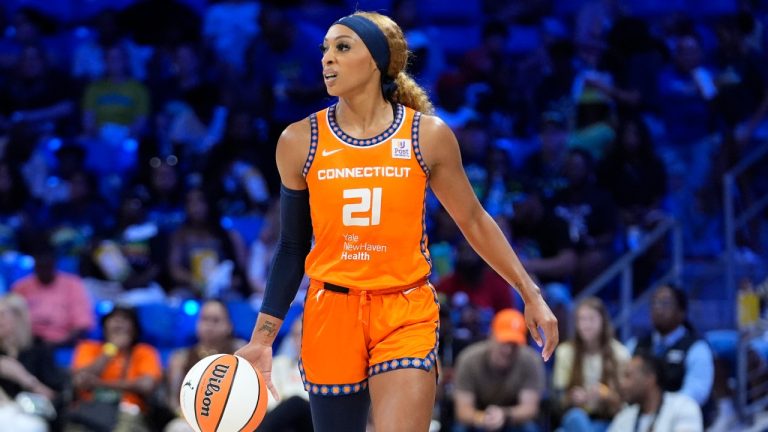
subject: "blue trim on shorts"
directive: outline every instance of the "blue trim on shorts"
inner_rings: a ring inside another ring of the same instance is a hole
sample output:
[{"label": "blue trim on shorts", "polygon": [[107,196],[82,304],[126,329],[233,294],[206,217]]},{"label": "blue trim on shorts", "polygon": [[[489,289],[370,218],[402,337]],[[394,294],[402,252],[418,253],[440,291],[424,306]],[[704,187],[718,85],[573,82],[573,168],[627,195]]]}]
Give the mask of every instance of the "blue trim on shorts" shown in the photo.
[{"label": "blue trim on shorts", "polygon": [[399,369],[405,369],[410,368],[421,369],[426,371],[430,371],[432,367],[437,364],[437,358],[436,349],[433,349],[425,358],[411,357],[407,357],[385,361],[374,365],[368,368],[368,375],[371,377],[382,373]]},{"label": "blue trim on shorts", "polygon": [[299,368],[301,377],[304,384],[304,389],[310,394],[322,396],[335,396],[355,394],[367,389],[368,385],[368,378],[365,379],[357,383],[349,384],[319,384],[313,383],[307,380],[301,359],[299,362]]}]

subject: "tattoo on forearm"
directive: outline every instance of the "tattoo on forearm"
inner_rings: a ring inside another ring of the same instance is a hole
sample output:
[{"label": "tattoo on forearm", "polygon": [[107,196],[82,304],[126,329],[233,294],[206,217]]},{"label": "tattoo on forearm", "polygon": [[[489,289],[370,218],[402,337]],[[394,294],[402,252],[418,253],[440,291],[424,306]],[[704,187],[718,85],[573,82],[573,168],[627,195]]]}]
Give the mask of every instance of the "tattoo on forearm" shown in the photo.
[{"label": "tattoo on forearm", "polygon": [[277,327],[274,323],[270,322],[264,322],[257,330],[258,332],[262,332],[268,334],[266,335],[270,337],[274,336],[277,331]]}]

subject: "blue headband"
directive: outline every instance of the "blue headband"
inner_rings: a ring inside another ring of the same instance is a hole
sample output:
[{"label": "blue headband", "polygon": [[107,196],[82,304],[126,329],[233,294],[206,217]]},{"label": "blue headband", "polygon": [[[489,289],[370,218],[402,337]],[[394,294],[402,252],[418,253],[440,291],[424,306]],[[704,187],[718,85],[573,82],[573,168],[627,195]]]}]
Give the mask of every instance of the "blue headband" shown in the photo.
[{"label": "blue headband", "polygon": [[360,15],[350,15],[337,20],[334,24],[344,25],[355,32],[365,44],[372,56],[377,66],[381,73],[382,87],[382,91],[386,99],[390,99],[397,87],[392,77],[387,74],[390,58],[390,52],[388,42],[384,34],[378,26],[372,21]]}]

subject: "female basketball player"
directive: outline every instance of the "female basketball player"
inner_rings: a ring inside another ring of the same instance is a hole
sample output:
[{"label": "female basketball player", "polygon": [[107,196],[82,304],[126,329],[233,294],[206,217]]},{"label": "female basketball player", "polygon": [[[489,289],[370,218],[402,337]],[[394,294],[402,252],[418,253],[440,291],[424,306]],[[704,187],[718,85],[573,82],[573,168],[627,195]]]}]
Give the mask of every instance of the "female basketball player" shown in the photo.
[{"label": "female basketball player", "polygon": [[[405,73],[408,53],[402,30],[388,17],[375,13],[359,12],[336,21],[329,29],[322,44],[322,71],[328,93],[339,98],[338,103],[286,128],[278,141],[276,159],[281,178],[281,235],[263,305],[249,343],[237,352],[263,372],[271,392],[277,397],[270,381],[272,343],[305,271],[311,281],[305,304],[301,370],[310,402],[316,432],[364,431],[370,403],[376,432],[427,431],[435,399],[438,308],[433,287],[427,281],[431,266],[424,223],[425,193],[428,183],[475,250],[523,296],[527,324],[535,341],[541,345],[540,327],[544,335],[543,358],[548,360],[558,341],[557,321],[495,222],[479,204],[462,168],[458,143],[451,130],[438,118],[431,115],[432,106],[424,91]],[[309,250],[313,234],[316,245]]]}]

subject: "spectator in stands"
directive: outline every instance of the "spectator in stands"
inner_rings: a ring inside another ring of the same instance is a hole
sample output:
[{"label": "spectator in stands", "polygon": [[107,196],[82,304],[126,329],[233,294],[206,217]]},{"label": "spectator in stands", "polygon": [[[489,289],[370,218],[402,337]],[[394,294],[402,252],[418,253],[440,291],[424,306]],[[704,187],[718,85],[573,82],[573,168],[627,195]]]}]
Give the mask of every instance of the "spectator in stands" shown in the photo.
[{"label": "spectator in stands", "polygon": [[[71,91],[73,87],[67,82],[67,78],[50,67],[45,53],[39,45],[25,45],[19,54],[14,73],[0,82],[0,100],[4,100],[0,107],[0,115],[5,119],[0,119],[0,123],[9,122],[12,127],[24,129],[35,137],[53,131],[66,132],[70,127],[64,120],[74,113],[75,107]],[[13,149],[15,153],[21,149]]]},{"label": "spectator in stands", "polygon": [[[44,221],[40,221],[54,231],[54,241],[59,243],[57,231],[70,230],[74,231],[71,235],[77,236],[76,242],[78,246],[86,244],[95,235],[102,235],[114,228],[115,216],[103,198],[99,190],[99,177],[95,174],[82,170],[77,170],[64,179],[68,182],[69,192],[66,199],[51,206],[48,218]],[[81,250],[71,250],[73,254]],[[66,234],[68,239],[71,234]]]},{"label": "spectator in stands", "polygon": [[103,235],[114,226],[114,216],[111,209],[106,204],[98,190],[98,177],[90,172],[80,170],[75,172],[65,179],[68,184],[68,192],[63,200],[54,204],[40,212],[36,225],[51,232],[51,241],[58,253],[59,265],[63,270],[75,273],[79,272],[81,258],[94,238]]},{"label": "spectator in stands", "polygon": [[52,348],[32,334],[29,312],[25,300],[16,294],[8,294],[0,298],[0,387],[6,394],[12,398],[22,391],[31,392],[41,395],[53,402],[57,397],[64,386],[64,377],[55,362]]},{"label": "spectator in stands", "polygon": [[613,243],[618,232],[618,220],[615,206],[609,194],[597,185],[594,176],[594,160],[585,150],[571,149],[567,158],[564,172],[568,181],[567,186],[553,197],[551,205],[555,216],[567,222],[569,239],[577,255],[577,259],[573,282],[576,290],[585,286],[607,266],[613,254]]},{"label": "spectator in stands", "polygon": [[229,216],[241,216],[251,213],[260,213],[269,205],[270,192],[263,173],[252,161],[259,159],[247,154],[249,150],[243,147],[251,147],[251,144],[234,146],[232,142],[228,141],[217,146],[206,154],[206,170],[204,174],[204,183],[216,200],[211,203],[221,210],[222,214]]},{"label": "spectator in stands", "polygon": [[142,303],[163,302],[165,293],[158,282],[162,269],[162,263],[165,256],[164,241],[156,224],[147,219],[145,205],[139,193],[130,193],[125,196],[120,205],[117,224],[115,229],[96,239],[90,246],[81,266],[81,273],[85,278],[87,286],[97,300],[107,299],[116,302],[136,305]]},{"label": "spectator in stands", "polygon": [[551,210],[547,208],[541,193],[535,188],[527,187],[526,191],[514,202],[514,215],[511,221],[512,243],[526,269],[535,277],[558,320],[558,324],[561,334],[568,334],[572,303],[572,285],[578,261],[577,251],[569,237],[569,228],[566,221],[555,216]]},{"label": "spectator in stands", "polygon": [[208,205],[209,200],[201,189],[190,189],[186,194],[186,220],[182,226],[171,235],[168,262],[169,271],[176,289],[200,297],[213,298],[237,296],[246,297],[250,295],[248,280],[244,277],[245,249],[242,239],[237,232],[223,229],[214,209]]},{"label": "spectator in stands", "polygon": [[664,163],[655,152],[648,127],[641,117],[624,118],[618,127],[616,144],[597,168],[597,179],[600,186],[611,193],[612,197],[618,208],[622,223],[626,226],[635,226],[647,229],[658,221],[663,202],[667,191],[667,175]]},{"label": "spectator in stands", "polygon": [[570,282],[576,269],[577,257],[576,251],[569,237],[569,227],[566,221],[555,216],[547,207],[541,192],[537,188],[528,187],[514,203],[515,212],[511,221],[512,241],[519,253],[527,270],[535,275],[540,282],[544,284],[552,282]]},{"label": "spectator in stands", "polygon": [[32,336],[28,312],[25,301],[17,295],[10,294],[0,298],[0,422],[2,429],[17,432],[46,432],[50,429],[41,409],[40,415],[25,412],[15,398],[25,392],[47,399],[49,403],[45,403],[49,420],[54,420],[56,413],[51,401],[55,398],[63,383],[63,376],[59,374],[50,349],[46,344]]},{"label": "spectator in stands", "polygon": [[538,77],[540,80],[537,84],[533,94],[535,108],[537,112],[545,113],[552,110],[565,112],[566,108],[572,106],[572,85],[576,72],[574,62],[574,46],[571,40],[562,39],[551,42],[546,48],[546,55],[544,64],[539,68],[543,70]]},{"label": "spectator in stands", "polygon": [[620,375],[630,358],[628,350],[614,336],[613,328],[606,307],[600,299],[592,297],[581,301],[575,309],[575,335],[571,340],[560,345],[555,352],[555,360],[552,384],[561,409],[564,413],[561,426],[563,432],[601,432],[606,430],[610,421],[619,410],[622,404],[619,388]]},{"label": "spectator in stands", "polygon": [[[604,35],[607,34],[602,30],[593,27],[601,27],[613,19],[605,16],[606,10],[600,11],[595,9],[603,9],[598,3],[586,3],[578,18],[577,28],[574,35],[576,50],[576,54],[574,63],[577,71],[573,81],[572,94],[573,100],[581,103],[586,102],[585,98],[595,97],[592,101],[606,101],[610,106],[623,105],[633,107],[639,104],[641,100],[641,95],[637,90],[621,88],[610,61],[616,54],[611,52]],[[593,92],[593,96],[587,95]]]},{"label": "spectator in stands", "polygon": [[709,402],[714,376],[713,354],[707,342],[698,336],[686,318],[688,303],[687,295],[679,288],[668,284],[660,287],[654,292],[651,302],[651,318],[653,325],[653,332],[638,339],[634,348],[634,353],[654,356],[660,361],[663,367],[657,382],[664,391],[678,392],[691,398],[703,408]]},{"label": "spectator in stands", "polygon": [[139,137],[145,132],[150,106],[150,98],[147,88],[140,82],[131,77],[128,67],[128,56],[124,47],[118,44],[107,48],[105,52],[106,74],[104,78],[90,84],[85,90],[83,98],[83,128],[86,133],[92,136],[110,133],[105,127],[124,138],[133,137]]},{"label": "spectator in stands", "polygon": [[313,428],[308,393],[305,388],[300,373],[299,364],[301,352],[301,341],[302,321],[300,316],[291,327],[291,332],[281,343],[280,350],[274,358],[272,366],[272,380],[281,398],[280,402],[269,399],[268,413],[259,427],[259,431],[268,432],[281,432],[285,431],[300,432],[312,432]]},{"label": "spectator in stands", "polygon": [[[13,14],[8,13],[7,22],[2,22],[3,25],[7,23],[7,27],[3,27],[4,33],[2,38],[0,38],[0,68],[5,69],[13,67],[24,48],[31,45],[42,45],[46,34],[55,30],[56,22],[45,14],[35,8],[26,6],[18,8]],[[9,3],[8,12],[12,10]]]},{"label": "spectator in stands", "polygon": [[612,101],[604,93],[590,87],[584,90],[576,101],[574,130],[569,138],[569,147],[587,152],[595,162],[601,161],[612,147],[616,134],[614,127],[614,115]]},{"label": "spectator in stands", "polygon": [[[429,279],[437,286],[441,280],[454,272],[455,264],[455,246],[460,238],[461,234],[455,223],[445,209],[440,206],[436,197],[432,194],[428,193],[428,218],[427,226],[429,230],[429,249],[432,260],[432,272]],[[433,210],[430,216],[429,210]]]},{"label": "spectator in stands", "polygon": [[704,53],[699,38],[693,34],[682,34],[674,37],[672,53],[673,64],[662,70],[658,78],[658,98],[657,102],[660,118],[664,127],[665,140],[659,143],[662,148],[662,154],[668,165],[677,163],[684,165],[687,184],[697,188],[703,182],[710,167],[709,156],[711,150],[708,144],[703,141],[711,132],[714,126],[714,115],[712,102],[718,95],[714,74],[705,65]]},{"label": "spectator in stands", "polygon": [[495,97],[503,104],[511,95],[510,89],[515,70],[512,57],[508,55],[506,43],[509,33],[507,24],[497,20],[491,20],[482,27],[482,37],[480,45],[466,52],[461,62],[461,72],[469,82],[483,82],[489,84]]},{"label": "spectator in stands", "polygon": [[308,27],[302,26],[283,9],[275,6],[264,4],[258,19],[261,32],[248,49],[247,57],[249,62],[257,63],[250,69],[262,77],[259,81],[265,81],[271,84],[271,119],[275,124],[274,132],[282,131],[287,124],[295,121],[296,113],[309,112],[325,107],[326,92],[321,78],[316,72],[316,53],[312,45],[305,42],[309,40],[320,40],[323,34],[313,34]]},{"label": "spectator in stands", "polygon": [[29,211],[30,197],[29,190],[19,170],[7,160],[0,160],[0,253],[19,250],[22,234],[29,229],[30,219]]},{"label": "spectator in stands", "polygon": [[46,214],[54,204],[68,200],[70,196],[70,180],[77,173],[86,170],[85,166],[86,152],[84,148],[76,144],[71,139],[62,143],[61,147],[52,152],[48,145],[38,145],[27,164],[21,168],[33,199],[26,204],[32,204],[30,213],[32,222],[41,225],[48,225],[44,218],[50,215]]},{"label": "spectator in stands", "polygon": [[[82,425],[90,420],[82,417],[94,414],[85,408],[98,397],[98,401],[119,403],[116,422],[111,429],[115,431],[148,432],[145,416],[148,408],[148,399],[160,382],[162,375],[162,368],[158,351],[155,347],[140,342],[141,331],[136,310],[124,307],[116,307],[102,318],[103,341],[90,340],[82,341],[76,346],[72,364],[72,380],[75,392],[75,403],[71,409],[69,422],[66,428],[66,432],[77,432],[89,430]],[[103,410],[110,406],[101,406]]]},{"label": "spectator in stands", "polygon": [[748,38],[749,33],[755,26],[754,18],[747,10],[736,14],[722,17],[715,27],[719,43],[714,55],[715,76],[718,87],[718,95],[716,101],[718,112],[729,128],[738,128],[738,136],[743,140],[752,138],[765,112],[768,101],[768,72],[761,58],[761,53],[750,44]]},{"label": "spectator in stands", "polygon": [[36,249],[31,253],[35,260],[34,273],[16,282],[12,287],[13,292],[23,297],[27,301],[34,335],[49,343],[56,345],[71,345],[93,327],[94,323],[93,307],[82,280],[79,276],[58,271],[56,267],[56,252],[47,240],[36,240]]},{"label": "spectator in stands", "polygon": [[457,361],[455,373],[455,390],[454,397],[456,417],[460,427],[453,430],[466,431],[484,431],[525,432],[539,430],[535,422],[539,412],[539,404],[545,387],[545,376],[543,363],[536,352],[526,344],[527,336],[525,320],[521,313],[512,309],[505,309],[495,314],[489,339],[467,347],[460,355]]},{"label": "spectator in stands", "polygon": [[266,286],[268,274],[275,248],[276,248],[279,234],[279,206],[276,201],[266,213],[258,236],[251,245],[249,250],[248,273],[249,282],[253,292],[250,298],[260,305],[261,304]]},{"label": "spectator in stands", "polygon": [[[665,216],[663,204],[667,196],[667,173],[665,165],[655,151],[647,125],[641,117],[624,118],[619,125],[617,133],[617,142],[597,168],[598,185],[610,192],[618,208],[621,224],[625,232],[625,242],[627,249],[634,250],[638,248],[644,234],[652,230]],[[658,264],[665,253],[663,244],[654,245],[647,253],[642,254],[634,264],[634,286],[640,290],[644,289],[654,274]]]},{"label": "spectator in stands", "polygon": [[457,137],[459,139],[462,163],[475,194],[481,202],[484,202],[488,196],[489,191],[490,175],[487,165],[488,156],[492,148],[492,142],[491,135],[484,122],[478,119],[474,119],[469,121],[461,128],[456,131]]},{"label": "spectator in stands", "polygon": [[71,76],[80,79],[94,80],[103,77],[107,68],[105,50],[112,46],[119,44],[125,47],[127,64],[132,76],[142,79],[146,76],[145,61],[152,48],[139,46],[129,37],[125,33],[124,16],[120,16],[119,12],[111,8],[103,9],[93,20],[93,25],[86,32],[82,32],[76,44],[72,49]]},{"label": "spectator in stands", "polygon": [[[244,164],[261,173],[268,188],[266,192],[273,193],[279,189],[279,181],[275,164],[270,162],[274,154],[274,148],[269,140],[271,125],[266,121],[267,113],[258,113],[258,109],[247,108],[232,109],[232,113],[228,117],[228,123],[225,137],[222,141],[213,151],[209,160],[209,169],[216,169],[213,159],[217,151],[222,154],[221,161],[226,161],[230,171],[228,175],[235,174],[236,163]],[[263,204],[263,197],[256,184],[246,185],[244,181],[248,176],[235,175],[241,182],[241,192],[245,192],[250,204]],[[265,107],[259,107],[262,111]],[[249,180],[255,180],[252,176]],[[221,178],[216,180],[222,182]]]},{"label": "spectator in stands", "polygon": [[482,259],[472,248],[466,240],[460,240],[456,248],[456,256],[454,272],[440,281],[436,289],[451,298],[460,293],[468,297],[469,304],[476,308],[488,310],[495,313],[501,310],[513,307],[512,288],[486,264]]},{"label": "spectator in stands", "polygon": [[450,307],[448,311],[453,328],[451,336],[451,356],[456,356],[465,348],[473,343],[486,339],[488,327],[493,316],[499,310],[515,307],[515,298],[512,293],[512,288],[488,266],[471,247],[463,237],[456,240],[456,246],[451,248],[454,260],[451,272],[445,276],[437,283],[436,288],[440,295]]},{"label": "spectator in stands", "polygon": [[166,427],[166,432],[181,432],[193,430],[182,417],[179,396],[183,380],[186,374],[199,360],[210,355],[221,353],[233,353],[246,342],[235,337],[233,331],[233,324],[226,305],[219,300],[207,300],[201,307],[195,330],[197,341],[192,347],[178,349],[171,354],[167,370],[168,399],[167,405],[179,416]]},{"label": "spectator in stands", "polygon": [[539,132],[540,145],[539,149],[528,157],[522,167],[522,176],[527,184],[533,186],[542,193],[544,197],[550,198],[567,184],[564,174],[564,168],[567,157],[567,144],[569,129],[566,118],[562,113],[555,111],[549,111],[542,114],[540,123]]},{"label": "spectator in stands", "polygon": [[213,83],[208,81],[203,74],[198,51],[191,44],[182,44],[175,49],[172,69],[174,73],[170,79],[166,80],[155,91],[158,101],[157,105],[162,115],[166,117],[167,127],[156,131],[164,135],[164,139],[174,144],[178,154],[184,159],[201,158],[223,137],[227,116],[227,109],[221,105],[220,91]]},{"label": "spectator in stands", "polygon": [[144,137],[147,131],[147,122],[150,111],[150,98],[149,91],[143,83],[133,77],[129,70],[129,56],[126,45],[116,44],[106,48],[104,52],[106,69],[106,77],[88,84],[82,98],[82,119],[84,135],[82,143],[87,149],[87,166],[92,170],[105,176],[126,174],[134,170],[138,161],[138,139]]},{"label": "spectator in stands", "polygon": [[233,73],[240,72],[244,68],[246,49],[253,38],[259,34],[258,18],[261,10],[260,2],[237,0],[228,0],[209,4],[205,11],[203,23],[202,34],[205,38],[206,44],[216,53],[218,58],[231,69]]},{"label": "spectator in stands", "polygon": [[[436,112],[452,129],[458,129],[462,128],[479,115],[472,106],[467,102],[466,93],[466,89],[469,83],[463,75],[454,71],[442,73],[437,80],[434,89],[437,101]],[[460,139],[460,144],[464,141]]]},{"label": "spectator in stands", "polygon": [[486,159],[485,164],[487,171],[487,178],[486,193],[482,203],[487,212],[495,219],[504,231],[504,226],[508,224],[508,218],[514,214],[512,200],[518,192],[519,186],[514,170],[514,166],[510,156],[509,152],[496,146],[492,145],[486,154]]},{"label": "spectator in stands", "polygon": [[613,73],[607,67],[606,60],[608,47],[600,30],[591,27],[604,25],[599,17],[607,11],[600,11],[601,7],[596,3],[586,3],[582,9],[574,36],[576,51],[574,58],[575,75],[572,86],[572,99],[575,104],[575,119],[574,130],[569,143],[571,147],[586,150],[597,161],[602,159],[615,138],[613,115],[616,102],[634,102],[638,95],[617,88]]},{"label": "spectator in stands", "polygon": [[703,428],[701,411],[698,405],[689,397],[683,394],[663,390],[659,379],[663,373],[663,367],[657,359],[647,354],[637,354],[631,360],[622,374],[621,387],[622,395],[627,405],[615,416],[607,432],[624,432],[628,431],[649,432],[653,431],[676,432],[702,432]]},{"label": "spectator in stands", "polygon": [[147,197],[147,211],[148,219],[159,227],[161,233],[167,234],[178,228],[184,222],[183,187],[178,157],[171,155],[166,157],[154,156],[147,161],[148,171],[148,178],[145,185],[139,185],[141,189],[145,190]]}]

